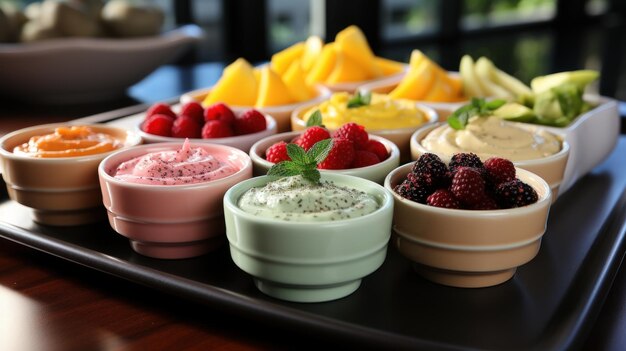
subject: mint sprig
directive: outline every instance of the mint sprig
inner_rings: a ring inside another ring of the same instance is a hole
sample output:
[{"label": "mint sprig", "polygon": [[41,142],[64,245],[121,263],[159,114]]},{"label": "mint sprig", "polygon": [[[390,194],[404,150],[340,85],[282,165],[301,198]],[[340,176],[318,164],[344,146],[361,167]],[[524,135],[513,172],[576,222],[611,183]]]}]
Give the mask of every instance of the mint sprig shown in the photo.
[{"label": "mint sprig", "polygon": [[322,126],[323,128],[322,119],[322,115],[320,111],[316,109],[309,117],[306,122],[306,127],[318,126]]},{"label": "mint sprig", "polygon": [[300,175],[311,182],[315,183],[319,183],[320,177],[320,173],[317,168],[317,164],[322,162],[328,155],[332,147],[332,139],[330,138],[316,143],[307,151],[295,144],[287,144],[287,153],[292,161],[282,161],[272,166],[266,175],[278,178]]},{"label": "mint sprig", "polygon": [[371,102],[371,98],[372,96],[371,92],[366,92],[362,95],[360,91],[357,91],[353,97],[349,100],[348,99],[347,108],[353,108],[370,105]]},{"label": "mint sprig", "polygon": [[476,116],[484,117],[491,116],[494,111],[506,103],[506,101],[501,99],[492,100],[487,102],[484,98],[472,98],[470,103],[461,107],[453,112],[447,119],[449,126],[456,130],[463,130],[471,117]]}]

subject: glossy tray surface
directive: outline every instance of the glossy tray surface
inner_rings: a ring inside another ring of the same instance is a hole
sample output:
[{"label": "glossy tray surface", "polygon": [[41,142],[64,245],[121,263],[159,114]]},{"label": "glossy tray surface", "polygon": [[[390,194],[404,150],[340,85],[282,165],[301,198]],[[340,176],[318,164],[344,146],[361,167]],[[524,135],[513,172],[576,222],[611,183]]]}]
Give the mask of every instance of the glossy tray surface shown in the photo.
[{"label": "glossy tray surface", "polygon": [[265,296],[255,288],[251,277],[236,267],[230,258],[227,246],[214,253],[198,258],[172,261],[152,259],[138,255],[131,250],[127,239],[115,233],[106,222],[76,227],[52,227],[38,225],[31,220],[29,209],[9,200],[3,185],[0,194],[0,236],[43,251],[129,280],[244,317],[265,322],[269,320],[285,329],[300,329],[305,327],[329,338],[387,347],[413,347],[433,349],[567,349],[583,339],[596,317],[625,250],[624,239],[626,235],[626,163],[622,161],[626,148],[626,137],[622,136],[609,158],[580,180],[552,206],[548,226],[539,254],[531,262],[519,268],[513,279],[498,286],[480,289],[460,289],[437,285],[419,277],[394,247],[390,247],[386,261],[377,271],[364,279],[360,288],[350,296],[336,301],[308,304],[284,302]]}]

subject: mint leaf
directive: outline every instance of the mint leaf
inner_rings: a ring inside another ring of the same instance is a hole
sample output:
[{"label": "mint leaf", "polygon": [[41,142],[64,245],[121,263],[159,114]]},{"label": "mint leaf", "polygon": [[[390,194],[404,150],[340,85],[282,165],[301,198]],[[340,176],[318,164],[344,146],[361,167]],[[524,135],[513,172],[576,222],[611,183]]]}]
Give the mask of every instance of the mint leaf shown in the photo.
[{"label": "mint leaf", "polygon": [[306,125],[307,129],[308,127],[317,126],[322,126],[322,116],[321,111],[317,110],[311,114],[307,120]]},{"label": "mint leaf", "polygon": [[311,147],[307,153],[308,158],[313,161],[317,164],[321,163],[328,155],[328,154],[332,148],[332,139],[330,138],[328,139],[322,140],[318,142]]},{"label": "mint leaf", "polygon": [[283,177],[294,176],[300,174],[297,166],[290,161],[283,161],[273,165],[268,171],[267,175],[279,178]]},{"label": "mint leaf", "polygon": [[474,116],[487,117],[493,115],[493,111],[497,109],[506,103],[506,100],[498,99],[487,102],[482,98],[472,98],[471,102],[457,109],[447,118],[447,122],[450,127],[456,130],[464,130],[470,118]]},{"label": "mint leaf", "polygon": [[319,183],[321,176],[320,172],[316,169],[307,169],[302,172],[302,176],[306,179],[313,183]]},{"label": "mint leaf", "polygon": [[325,159],[332,148],[332,139],[329,138],[318,142],[312,146],[308,152],[299,146],[291,143],[287,145],[287,152],[291,160],[289,161],[283,161],[272,166],[267,173],[268,176],[279,177],[284,177],[300,175],[311,182],[318,183],[320,179],[320,173],[316,165]]},{"label": "mint leaf", "polygon": [[349,100],[348,99],[347,108],[354,108],[369,105],[371,102],[371,92],[367,92],[363,94],[362,95],[360,91],[357,91],[353,97]]},{"label": "mint leaf", "polygon": [[501,99],[495,99],[497,100],[493,100],[486,103],[485,106],[488,110],[492,111],[497,109],[504,105],[506,102],[505,100]]},{"label": "mint leaf", "polygon": [[472,104],[468,104],[463,106],[456,110],[450,115],[448,116],[447,121],[450,126],[451,127],[456,130],[463,130],[467,124],[470,116],[470,111],[475,110],[475,108]]},{"label": "mint leaf", "polygon": [[307,155],[306,151],[301,147],[298,145],[291,143],[287,145],[287,153],[291,160],[296,163],[299,164],[307,164],[311,162],[311,160]]}]

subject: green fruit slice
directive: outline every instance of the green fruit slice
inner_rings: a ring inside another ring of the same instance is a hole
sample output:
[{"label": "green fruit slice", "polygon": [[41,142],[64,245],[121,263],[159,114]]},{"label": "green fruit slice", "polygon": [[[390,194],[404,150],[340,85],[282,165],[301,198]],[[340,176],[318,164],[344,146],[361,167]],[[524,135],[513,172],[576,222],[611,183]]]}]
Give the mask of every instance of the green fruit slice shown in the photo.
[{"label": "green fruit slice", "polygon": [[518,103],[510,102],[493,111],[493,115],[500,118],[511,121],[520,122],[529,122],[535,119],[535,114],[533,110],[523,105]]},{"label": "green fruit slice", "polygon": [[582,91],[590,83],[599,77],[599,72],[592,70],[580,70],[576,71],[561,72],[534,78],[531,82],[532,93],[539,94],[557,86],[567,83],[571,83],[577,85]]}]

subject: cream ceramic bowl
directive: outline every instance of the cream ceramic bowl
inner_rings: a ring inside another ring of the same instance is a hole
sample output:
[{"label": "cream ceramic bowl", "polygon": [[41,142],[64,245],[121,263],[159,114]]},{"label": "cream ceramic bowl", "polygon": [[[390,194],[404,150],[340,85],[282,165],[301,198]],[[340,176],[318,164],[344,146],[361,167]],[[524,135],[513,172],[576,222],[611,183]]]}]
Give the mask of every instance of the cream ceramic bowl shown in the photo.
[{"label": "cream ceramic bowl", "polygon": [[533,259],[539,251],[542,236],[545,232],[551,200],[551,192],[547,183],[537,175],[521,169],[516,169],[518,178],[531,186],[537,191],[539,199],[536,203],[524,207],[495,210],[463,210],[440,208],[418,203],[404,198],[393,191],[394,187],[402,181],[411,170],[413,162],[398,168],[389,174],[385,181],[385,188],[394,194],[393,245],[405,257],[412,261],[417,272],[429,280],[445,285],[472,288],[493,286],[504,282],[512,278],[517,268]]},{"label": "cream ceramic bowl", "polygon": [[[425,125],[437,122],[438,118],[437,112],[434,109],[417,103],[417,107],[426,115],[426,122],[418,126],[405,128],[387,129],[379,129],[375,130],[371,129],[367,129],[370,134],[384,138],[394,143],[400,151],[400,156],[401,162],[406,162],[410,160],[410,137],[416,130]],[[306,129],[306,123],[302,117],[307,111],[315,106],[319,105],[319,103],[304,105],[293,111],[291,118],[291,123],[293,131],[302,131]]]},{"label": "cream ceramic bowl", "polygon": [[[105,218],[98,182],[98,163],[112,152],[76,157],[52,158],[35,158],[12,153],[14,148],[28,141],[31,137],[53,133],[55,128],[70,126],[69,124],[48,124],[21,129],[8,134],[0,139],[0,155],[3,171],[2,175],[6,183],[10,198],[27,207],[31,208],[33,220],[42,224],[62,226],[79,225],[98,221]],[[142,139],[135,133],[113,126],[90,124],[89,127],[95,132],[107,133],[124,142],[124,148],[140,144]]]},{"label": "cream ceramic bowl", "polygon": [[[561,149],[558,153],[543,158],[512,162],[516,166],[537,174],[548,183],[551,189],[553,203],[558,197],[560,187],[564,180],[564,173],[567,166],[570,153],[570,147],[568,142],[562,141],[561,145]],[[421,145],[421,141],[434,129],[444,123],[438,123],[440,124],[425,126],[416,131],[411,137],[410,146],[411,144],[411,156],[413,160],[417,160],[422,154],[433,152],[428,150]],[[532,131],[543,128],[535,125],[525,124],[519,123],[519,127]],[[445,155],[434,152],[440,157],[444,163],[448,164],[452,155]],[[562,140],[564,140],[560,134],[555,134]]]},{"label": "cream ceramic bowl", "polygon": [[[316,104],[327,99],[331,93],[328,89],[322,86],[317,86],[318,95],[314,98],[306,101],[285,105],[261,107],[247,106],[230,106],[235,113],[241,113],[247,109],[254,108],[264,114],[273,116],[272,117],[276,120],[278,132],[286,132],[291,130],[290,119],[293,111],[303,105],[312,103]],[[183,104],[194,101],[200,103],[204,100],[207,95],[211,93],[212,87],[209,88],[201,89],[183,94],[180,98],[180,103]]]},{"label": "cream ceramic bowl", "polygon": [[[389,153],[388,158],[377,164],[371,166],[340,170],[319,170],[322,172],[326,172],[356,176],[370,180],[377,183],[382,184],[387,174],[398,166],[400,161],[400,154],[399,150],[395,144],[381,137],[370,135],[370,139],[379,141],[386,147]],[[270,162],[265,159],[265,151],[272,145],[280,141],[284,141],[288,143],[302,133],[300,132],[289,132],[278,134],[262,139],[253,145],[250,151],[255,176],[265,175],[274,163]]]},{"label": "cream ceramic bowl", "polygon": [[318,302],[338,299],[353,293],[360,285],[362,279],[379,268],[386,258],[387,245],[390,237],[393,203],[392,195],[381,186],[368,180],[351,176],[324,172],[321,179],[331,181],[337,184],[358,189],[375,196],[380,205],[379,209],[365,216],[338,221],[309,223],[269,219],[255,216],[240,209],[237,204],[239,199],[245,192],[253,187],[263,186],[271,179],[267,176],[254,178],[236,185],[229,190],[224,197],[224,212],[226,220],[226,229],[232,259],[238,267],[252,276],[258,289],[268,295],[279,299],[298,302]]},{"label": "cream ceramic bowl", "polygon": [[[254,133],[222,138],[210,138],[206,139],[200,138],[189,138],[190,142],[195,143],[209,143],[230,146],[234,147],[243,151],[248,152],[254,143],[263,138],[276,134],[277,130],[277,124],[275,120],[272,116],[265,114],[267,128],[263,131]],[[179,138],[156,135],[144,132],[141,128],[143,120],[135,126],[136,132],[142,137],[145,143],[181,142],[184,141],[184,138]]]},{"label": "cream ceramic bowl", "polygon": [[395,81],[399,82],[409,69],[409,65],[405,64],[403,69],[401,72],[365,81],[349,82],[344,82],[333,84],[321,84],[328,89],[333,93],[338,92],[347,92],[352,94],[359,90],[360,87],[370,85],[374,85],[381,84],[387,81]]},{"label": "cream ceramic bowl", "polygon": [[198,256],[213,250],[218,247],[225,241],[222,199],[228,188],[251,177],[252,173],[252,164],[247,154],[240,150],[229,146],[194,142],[190,146],[203,148],[211,154],[221,154],[239,169],[236,173],[221,179],[207,182],[185,185],[156,185],[138,184],[121,181],[113,177],[114,171],[120,163],[148,153],[170,150],[179,150],[183,142],[176,143],[148,144],[115,152],[103,160],[98,169],[103,202],[106,209],[111,227],[118,233],[128,238],[132,247],[137,253],[154,258],[173,259]]}]

